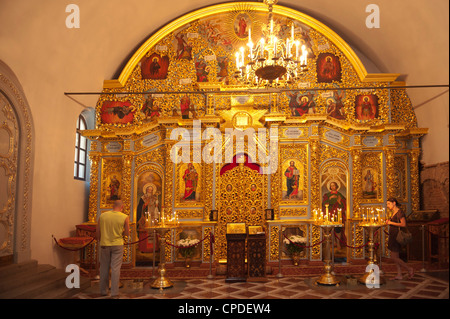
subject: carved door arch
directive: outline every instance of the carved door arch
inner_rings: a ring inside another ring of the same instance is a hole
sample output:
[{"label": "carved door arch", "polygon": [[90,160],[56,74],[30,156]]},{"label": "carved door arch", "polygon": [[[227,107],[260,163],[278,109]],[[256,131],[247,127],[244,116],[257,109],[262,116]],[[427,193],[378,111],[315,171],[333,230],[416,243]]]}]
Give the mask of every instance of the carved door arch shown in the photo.
[{"label": "carved door arch", "polygon": [[23,262],[31,259],[30,241],[31,231],[31,213],[32,183],[34,156],[34,134],[33,123],[29,106],[19,81],[13,71],[0,59],[0,264],[15,263]]}]

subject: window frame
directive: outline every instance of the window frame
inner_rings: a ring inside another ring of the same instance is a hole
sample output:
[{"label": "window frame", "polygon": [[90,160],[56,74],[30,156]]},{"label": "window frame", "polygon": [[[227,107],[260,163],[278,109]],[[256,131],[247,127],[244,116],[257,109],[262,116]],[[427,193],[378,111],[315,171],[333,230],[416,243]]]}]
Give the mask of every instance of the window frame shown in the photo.
[{"label": "window frame", "polygon": [[[85,119],[82,115],[79,115],[77,122],[76,138],[75,145],[74,173],[74,179],[86,181],[87,157],[88,140],[80,134],[81,130],[87,129],[87,123]],[[81,162],[80,154],[84,150],[84,163]],[[80,168],[82,165],[84,168],[84,172],[83,176],[80,176]],[[84,149],[82,146],[82,141],[84,141]],[[81,127],[83,124],[84,128]]]}]

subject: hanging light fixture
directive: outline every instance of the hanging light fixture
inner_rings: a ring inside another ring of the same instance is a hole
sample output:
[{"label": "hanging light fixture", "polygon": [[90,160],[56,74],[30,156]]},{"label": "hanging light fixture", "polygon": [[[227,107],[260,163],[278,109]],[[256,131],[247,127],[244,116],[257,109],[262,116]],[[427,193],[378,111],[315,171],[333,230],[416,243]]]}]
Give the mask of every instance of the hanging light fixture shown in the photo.
[{"label": "hanging light fixture", "polygon": [[241,47],[235,54],[237,71],[235,72],[235,76],[240,82],[250,86],[259,86],[278,87],[295,82],[301,74],[307,71],[307,51],[305,45],[300,45],[300,41],[295,39],[294,28],[294,23],[292,23],[290,36],[285,39],[278,39],[275,33],[276,27],[273,20],[273,6],[279,0],[264,0],[264,3],[268,5],[268,23],[265,27],[265,34],[256,44],[252,42],[251,28],[248,32],[248,42],[245,47]]}]

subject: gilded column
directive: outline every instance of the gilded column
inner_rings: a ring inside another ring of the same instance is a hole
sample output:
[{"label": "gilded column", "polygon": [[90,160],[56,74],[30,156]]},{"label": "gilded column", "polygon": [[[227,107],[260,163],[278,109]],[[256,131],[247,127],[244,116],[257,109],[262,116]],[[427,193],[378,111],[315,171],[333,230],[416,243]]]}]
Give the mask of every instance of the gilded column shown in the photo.
[{"label": "gilded column", "polygon": [[387,198],[394,197],[396,193],[395,188],[396,181],[395,180],[395,172],[394,168],[395,166],[395,149],[391,148],[386,148],[384,151],[386,167],[386,179],[385,177],[387,187],[386,196]]},{"label": "gilded column", "polygon": [[[310,202],[311,204],[311,211],[315,209],[321,210],[320,187],[320,143],[318,138],[312,138],[309,140],[310,154],[310,174],[311,178],[310,182],[311,198]],[[311,226],[311,245],[314,245],[311,249],[311,260],[317,260],[321,259],[321,245],[316,245],[316,244],[320,242],[321,237],[321,233],[320,228],[315,226]],[[313,125],[312,130],[312,135],[318,136],[318,127]]]},{"label": "gilded column", "polygon": [[[348,212],[350,219],[347,224],[346,229],[347,238],[350,238],[349,243],[354,246],[361,246],[364,242],[363,229],[357,225],[358,221],[353,220],[360,218],[360,204],[362,197],[362,159],[361,138],[360,136],[355,136],[355,143],[357,146],[351,150],[352,176],[352,191],[353,195],[352,200],[352,213]],[[350,251],[351,257],[356,259],[363,258],[363,249],[351,249]]]},{"label": "gilded column", "polygon": [[164,217],[168,212],[172,212],[173,208],[173,198],[174,194],[173,189],[175,174],[174,169],[174,165],[171,158],[171,149],[175,142],[166,141],[165,150],[165,157],[164,161],[165,173],[165,183],[164,201],[162,211]]},{"label": "gilded column", "polygon": [[420,149],[413,149],[408,151],[410,162],[410,178],[411,186],[410,184],[411,194],[411,210],[416,211],[420,209],[420,205],[419,182],[420,184],[419,175],[419,165]]},{"label": "gilded column", "polygon": [[356,218],[360,218],[360,202],[362,198],[362,166],[361,164],[362,152],[361,148],[356,148],[351,150],[352,166],[352,186],[353,200],[352,204],[353,208],[353,214],[349,213],[349,217]]},{"label": "gilded column", "polygon": [[99,164],[101,156],[96,153],[90,153],[91,168],[90,173],[90,188],[89,203],[88,222],[92,223],[96,223],[97,209],[99,198],[98,194],[100,190],[98,189],[99,185],[98,181],[99,177]]},{"label": "gilded column", "polygon": [[320,142],[316,139],[310,139],[309,143],[310,147],[310,161],[311,191],[311,211],[315,209],[321,209],[320,200],[320,169],[319,171],[320,163]]},{"label": "gilded column", "polygon": [[123,161],[122,174],[122,183],[123,187],[122,190],[123,212],[128,215],[132,214],[131,213],[131,185],[132,169],[133,155],[125,151],[122,157]]}]

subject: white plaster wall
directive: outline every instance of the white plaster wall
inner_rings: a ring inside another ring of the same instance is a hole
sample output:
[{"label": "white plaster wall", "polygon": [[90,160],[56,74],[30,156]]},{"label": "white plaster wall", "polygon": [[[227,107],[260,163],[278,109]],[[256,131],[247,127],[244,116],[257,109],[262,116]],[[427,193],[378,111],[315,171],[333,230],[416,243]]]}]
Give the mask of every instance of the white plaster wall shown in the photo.
[{"label": "white plaster wall", "polygon": [[[35,125],[35,158],[33,188],[32,227],[32,258],[61,267],[68,263],[73,256],[54,247],[51,237],[52,233],[58,238],[73,235],[75,225],[85,221],[85,191],[83,183],[73,179],[73,166],[75,129],[77,117],[84,107],[94,107],[98,96],[83,96],[68,98],[62,93],[80,91],[101,91],[104,79],[112,79],[126,59],[157,29],[187,12],[209,5],[227,1],[203,0],[67,0],[0,0],[0,58],[15,72],[23,87],[29,103]],[[340,0],[335,1],[321,0],[288,0],[278,2],[310,15],[323,22],[345,39],[360,54],[363,61],[367,62],[369,72],[401,73],[407,84],[448,84],[448,0],[422,0],[400,1],[384,0],[370,1]],[[449,156],[448,139],[448,89],[415,89],[408,92],[416,109],[419,126],[430,128],[430,134],[423,139],[424,163],[430,164],[448,161]],[[381,17],[381,29],[369,29],[364,25],[367,14],[364,7],[371,3],[379,4]],[[78,4],[81,15],[80,29],[68,29],[65,25],[66,16],[65,7],[71,3]]]}]

